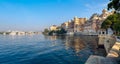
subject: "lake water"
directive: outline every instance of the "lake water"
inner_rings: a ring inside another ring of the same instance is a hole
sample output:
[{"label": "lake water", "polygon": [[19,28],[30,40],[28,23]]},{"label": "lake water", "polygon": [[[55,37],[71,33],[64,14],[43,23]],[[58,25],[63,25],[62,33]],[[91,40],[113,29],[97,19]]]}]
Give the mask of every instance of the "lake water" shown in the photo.
[{"label": "lake water", "polygon": [[18,36],[11,36],[5,35],[7,36],[0,35],[0,64],[84,64],[85,62],[91,54],[94,54],[96,50],[97,37],[93,36],[58,36],[60,37],[54,36],[46,36],[40,35]]}]

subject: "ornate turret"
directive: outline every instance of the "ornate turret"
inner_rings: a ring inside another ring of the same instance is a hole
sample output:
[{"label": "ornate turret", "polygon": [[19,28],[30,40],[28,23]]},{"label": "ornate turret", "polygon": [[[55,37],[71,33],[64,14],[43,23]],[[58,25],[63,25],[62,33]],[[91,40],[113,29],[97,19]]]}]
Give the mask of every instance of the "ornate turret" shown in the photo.
[{"label": "ornate turret", "polygon": [[105,13],[108,11],[105,9],[104,8],[102,12]]},{"label": "ornate turret", "polygon": [[103,9],[101,16],[104,20],[105,19],[112,13],[109,12],[105,9]]}]

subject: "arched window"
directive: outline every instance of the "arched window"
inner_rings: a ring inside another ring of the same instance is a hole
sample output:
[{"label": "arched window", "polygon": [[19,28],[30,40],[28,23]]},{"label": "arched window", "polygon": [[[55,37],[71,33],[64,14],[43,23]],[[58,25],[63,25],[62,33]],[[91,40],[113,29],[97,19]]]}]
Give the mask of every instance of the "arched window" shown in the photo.
[{"label": "arched window", "polygon": [[102,34],[105,34],[105,32],[102,32]]}]

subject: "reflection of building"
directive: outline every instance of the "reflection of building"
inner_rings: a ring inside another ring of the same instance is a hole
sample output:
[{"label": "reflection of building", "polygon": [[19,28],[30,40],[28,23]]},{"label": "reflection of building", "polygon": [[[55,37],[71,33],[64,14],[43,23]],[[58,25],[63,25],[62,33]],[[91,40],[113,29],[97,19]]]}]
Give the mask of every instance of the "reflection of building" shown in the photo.
[{"label": "reflection of building", "polygon": [[56,25],[52,25],[50,28],[51,32],[52,30],[56,31],[57,30],[57,26]]},{"label": "reflection of building", "polygon": [[57,36],[50,36],[50,40],[56,40],[57,38]]},{"label": "reflection of building", "polygon": [[65,43],[65,47],[67,51],[70,47],[70,43],[71,43],[68,36],[66,36]]},{"label": "reflection of building", "polygon": [[84,48],[84,45],[82,41],[80,40],[82,39],[76,38],[78,39],[74,39],[74,46],[76,53],[80,51],[80,50]]},{"label": "reflection of building", "polygon": [[80,51],[80,50],[84,48],[85,45],[84,44],[82,40],[78,37],[71,36],[70,38],[70,36],[66,36],[65,43],[66,50],[68,50],[70,48],[74,48],[74,49],[76,53]]}]

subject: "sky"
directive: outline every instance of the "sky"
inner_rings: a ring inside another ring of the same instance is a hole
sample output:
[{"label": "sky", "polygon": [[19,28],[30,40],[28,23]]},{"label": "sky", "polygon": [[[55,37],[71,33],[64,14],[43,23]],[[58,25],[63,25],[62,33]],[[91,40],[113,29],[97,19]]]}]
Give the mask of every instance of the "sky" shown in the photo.
[{"label": "sky", "polygon": [[89,18],[93,13],[97,13],[101,14],[102,13],[102,9],[108,8],[107,7],[107,2],[108,4],[109,0],[0,0],[0,31],[14,30],[29,31],[41,31],[45,28],[47,28],[52,25],[59,25],[64,22],[65,22],[74,18],[74,16],[80,17],[82,18],[86,17],[84,18]]}]

